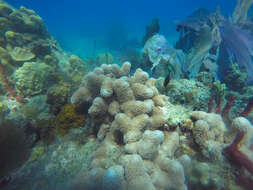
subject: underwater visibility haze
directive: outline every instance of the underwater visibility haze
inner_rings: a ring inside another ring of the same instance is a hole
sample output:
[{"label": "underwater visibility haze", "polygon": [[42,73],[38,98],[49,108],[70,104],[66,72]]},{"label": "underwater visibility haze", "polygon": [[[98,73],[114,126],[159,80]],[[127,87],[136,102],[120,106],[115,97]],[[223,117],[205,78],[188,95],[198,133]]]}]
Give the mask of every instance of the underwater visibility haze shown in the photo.
[{"label": "underwater visibility haze", "polygon": [[132,1],[108,1],[52,0],[36,1],[0,0],[0,189],[7,190],[239,190],[253,190],[253,25],[253,0],[222,0]]}]

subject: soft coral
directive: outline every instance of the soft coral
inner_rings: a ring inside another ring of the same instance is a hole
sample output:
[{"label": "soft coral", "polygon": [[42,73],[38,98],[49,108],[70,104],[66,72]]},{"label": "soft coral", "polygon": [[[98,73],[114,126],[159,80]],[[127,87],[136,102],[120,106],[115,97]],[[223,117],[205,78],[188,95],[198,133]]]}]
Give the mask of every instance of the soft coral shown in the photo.
[{"label": "soft coral", "polygon": [[[221,48],[224,49],[220,51],[222,52],[226,51],[227,55],[231,57],[240,67],[244,68],[248,75],[247,82],[249,84],[253,84],[253,63],[252,59],[253,53],[253,39],[252,35],[248,32],[235,25],[232,24],[225,20],[223,20],[222,22],[221,20],[221,25],[219,29],[221,35],[223,47],[222,45]],[[223,60],[221,59],[221,61],[225,61]],[[222,64],[222,62],[219,63]]]},{"label": "soft coral", "polygon": [[[244,168],[252,175],[253,175],[253,161],[250,160],[244,153],[240,151],[238,146],[239,144],[242,140],[246,132],[242,131],[237,134],[235,139],[234,139],[233,143],[224,149],[225,154],[230,161],[235,164]],[[253,181],[251,177],[242,175],[239,176],[238,175],[235,182],[246,190],[252,190],[253,185]]]},{"label": "soft coral", "polygon": [[26,99],[21,96],[17,95],[16,91],[15,90],[11,84],[9,82],[5,74],[5,70],[3,65],[0,61],[0,77],[4,86],[5,86],[9,93],[9,94],[15,98],[17,102],[24,103],[28,102],[27,101]]}]

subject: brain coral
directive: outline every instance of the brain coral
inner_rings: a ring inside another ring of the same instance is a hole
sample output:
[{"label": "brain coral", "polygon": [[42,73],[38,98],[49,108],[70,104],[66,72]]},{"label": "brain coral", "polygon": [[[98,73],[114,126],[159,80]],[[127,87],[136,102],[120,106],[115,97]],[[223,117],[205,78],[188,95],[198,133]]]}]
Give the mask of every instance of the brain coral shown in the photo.
[{"label": "brain coral", "polygon": [[22,67],[18,68],[15,72],[14,75],[15,87],[17,91],[17,93],[26,97],[29,96],[41,93],[43,90],[48,88],[50,83],[50,78],[52,78],[53,69],[51,67],[44,63],[32,62],[25,62]]}]

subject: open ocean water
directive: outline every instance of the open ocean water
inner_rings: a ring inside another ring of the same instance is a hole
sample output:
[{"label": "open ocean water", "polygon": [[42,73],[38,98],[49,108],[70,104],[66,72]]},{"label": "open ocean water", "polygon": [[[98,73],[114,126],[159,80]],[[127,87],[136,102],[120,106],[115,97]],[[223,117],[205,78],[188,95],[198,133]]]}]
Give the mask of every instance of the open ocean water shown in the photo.
[{"label": "open ocean water", "polygon": [[108,32],[111,28],[122,27],[128,38],[135,37],[141,39],[145,32],[145,26],[149,24],[154,17],[160,18],[161,28],[161,33],[165,35],[171,43],[175,43],[177,36],[175,29],[176,21],[183,19],[195,10],[202,7],[215,11],[218,5],[220,6],[223,15],[231,15],[236,3],[236,0],[214,0],[210,1],[206,0],[195,0],[191,1],[183,0],[171,1],[161,0],[157,2],[144,0],[136,1],[131,0],[124,2],[115,0],[107,1],[84,1],[74,0],[70,2],[66,0],[56,1],[47,0],[41,1],[36,1],[26,0],[22,1],[14,0],[10,0],[9,3],[16,7],[23,5],[28,8],[35,10],[43,19],[49,29],[50,32],[57,40],[66,51],[70,51],[83,57],[92,55],[92,50],[96,40],[98,44],[98,51],[104,52],[108,48],[104,41],[108,38]]}]

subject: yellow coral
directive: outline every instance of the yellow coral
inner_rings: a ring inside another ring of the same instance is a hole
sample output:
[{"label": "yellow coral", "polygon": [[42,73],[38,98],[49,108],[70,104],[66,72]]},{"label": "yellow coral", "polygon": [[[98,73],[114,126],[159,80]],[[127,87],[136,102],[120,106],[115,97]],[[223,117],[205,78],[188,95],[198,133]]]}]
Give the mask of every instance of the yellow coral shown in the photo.
[{"label": "yellow coral", "polygon": [[69,93],[70,85],[70,83],[62,81],[60,81],[57,85],[52,91],[52,95],[55,96],[67,97]]},{"label": "yellow coral", "polygon": [[83,79],[83,76],[75,75],[72,77],[72,79],[74,82],[78,82],[81,83]]},{"label": "yellow coral", "polygon": [[196,151],[192,149],[189,145],[185,144],[182,145],[183,153],[189,155],[191,157],[195,156],[196,155]]},{"label": "yellow coral", "polygon": [[36,160],[42,156],[45,152],[45,148],[42,146],[37,146],[39,147],[35,147],[31,153],[30,157],[28,161],[29,162],[35,161]]},{"label": "yellow coral", "polygon": [[63,135],[67,134],[68,130],[71,128],[75,128],[83,126],[84,123],[86,118],[85,115],[81,114],[76,112],[74,104],[66,104],[61,111],[57,116],[56,118],[56,122],[57,130],[58,134],[63,136]]}]

